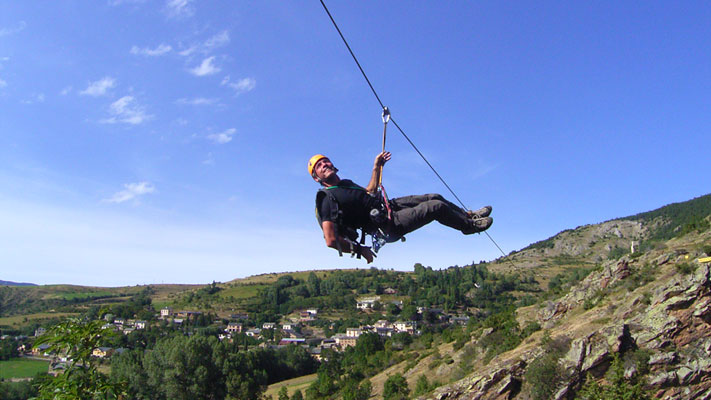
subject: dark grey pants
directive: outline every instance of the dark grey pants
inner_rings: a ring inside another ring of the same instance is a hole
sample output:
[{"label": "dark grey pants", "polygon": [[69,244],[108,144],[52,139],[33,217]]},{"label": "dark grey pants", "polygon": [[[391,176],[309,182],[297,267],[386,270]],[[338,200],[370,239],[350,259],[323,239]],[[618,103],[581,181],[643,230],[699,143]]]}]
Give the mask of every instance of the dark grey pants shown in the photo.
[{"label": "dark grey pants", "polygon": [[395,198],[390,201],[393,214],[393,226],[390,233],[394,235],[401,236],[420,228],[425,225],[435,220],[444,225],[461,231],[469,227],[470,220],[465,211],[451,202],[445,199],[440,194],[427,194],[423,195],[417,195]]}]

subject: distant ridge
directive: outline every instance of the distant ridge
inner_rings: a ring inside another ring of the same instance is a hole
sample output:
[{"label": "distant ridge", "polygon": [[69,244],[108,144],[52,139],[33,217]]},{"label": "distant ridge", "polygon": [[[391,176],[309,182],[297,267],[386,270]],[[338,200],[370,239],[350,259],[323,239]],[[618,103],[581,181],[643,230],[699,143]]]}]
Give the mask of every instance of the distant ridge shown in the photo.
[{"label": "distant ridge", "polygon": [[38,286],[38,285],[31,283],[21,283],[8,281],[0,280],[0,286]]}]

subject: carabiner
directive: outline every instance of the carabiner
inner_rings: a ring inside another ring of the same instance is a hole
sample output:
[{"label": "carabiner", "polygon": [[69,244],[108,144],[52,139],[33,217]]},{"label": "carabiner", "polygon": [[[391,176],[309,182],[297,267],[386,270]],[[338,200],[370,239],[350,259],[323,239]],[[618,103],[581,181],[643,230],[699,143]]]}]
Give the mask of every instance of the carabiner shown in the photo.
[{"label": "carabiner", "polygon": [[384,124],[387,124],[389,122],[390,118],[390,112],[387,106],[386,105],[383,109],[382,116],[382,120]]}]

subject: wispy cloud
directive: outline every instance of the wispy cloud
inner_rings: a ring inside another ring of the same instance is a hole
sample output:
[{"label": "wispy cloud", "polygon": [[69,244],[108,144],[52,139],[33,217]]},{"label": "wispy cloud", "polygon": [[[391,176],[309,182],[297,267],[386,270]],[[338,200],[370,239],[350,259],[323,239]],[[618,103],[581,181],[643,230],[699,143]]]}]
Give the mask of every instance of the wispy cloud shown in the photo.
[{"label": "wispy cloud", "polygon": [[143,3],[147,0],[109,0],[108,4],[111,6],[118,6],[124,4],[130,4]]},{"label": "wispy cloud", "polygon": [[109,109],[110,117],[99,122],[112,124],[117,123],[125,123],[133,125],[137,125],[146,121],[153,116],[146,114],[144,107],[137,103],[133,96],[124,96],[110,105]]},{"label": "wispy cloud", "polygon": [[29,98],[21,101],[22,104],[28,104],[43,103],[45,100],[45,95],[42,93],[34,95],[33,95]]},{"label": "wispy cloud", "polygon": [[20,32],[25,29],[26,25],[26,21],[20,21],[16,26],[12,27],[4,28],[0,28],[0,37],[12,35]]},{"label": "wispy cloud", "polygon": [[80,92],[81,95],[87,95],[96,97],[101,96],[107,94],[108,90],[115,87],[116,84],[114,79],[110,77],[105,77],[97,81],[93,82],[92,81],[86,89]]},{"label": "wispy cloud", "polygon": [[477,167],[473,169],[471,174],[471,178],[475,180],[484,176],[495,170],[499,167],[499,164],[487,164],[482,161],[479,161]]},{"label": "wispy cloud", "polygon": [[196,53],[207,54],[220,47],[227,45],[230,41],[230,36],[228,30],[224,30],[210,37],[203,42],[199,43],[194,43],[187,47],[183,47],[182,43],[178,46],[183,49],[178,52],[179,56],[189,57]]},{"label": "wispy cloud", "polygon": [[197,105],[195,106],[204,105],[210,105],[215,104],[220,100],[216,98],[210,98],[196,97],[198,98],[189,99],[185,98],[181,98],[177,100],[176,101],[177,104],[188,105]]},{"label": "wispy cloud", "polygon": [[213,56],[208,58],[204,59],[200,65],[190,70],[190,74],[191,73],[196,76],[205,76],[214,74],[220,71],[220,68],[214,65],[215,56]]},{"label": "wispy cloud", "polygon": [[241,79],[235,82],[232,82],[229,75],[221,80],[221,85],[231,87],[235,92],[235,94],[240,94],[248,92],[252,90],[256,87],[256,79],[249,77]]},{"label": "wispy cloud", "polygon": [[136,198],[139,196],[141,196],[155,192],[155,188],[153,184],[143,181],[144,182],[132,183],[124,184],[124,190],[115,193],[112,197],[108,199],[104,199],[105,202],[114,203],[122,203]]},{"label": "wispy cloud", "polygon": [[236,128],[231,128],[221,132],[208,135],[207,138],[211,141],[217,144],[225,144],[231,141],[233,136],[236,132]]},{"label": "wispy cloud", "polygon": [[139,55],[153,57],[160,56],[166,54],[172,50],[172,46],[162,43],[153,49],[147,48],[140,48],[137,46],[132,46],[130,53],[135,55]]},{"label": "wispy cloud", "polygon": [[168,17],[175,18],[189,17],[194,15],[195,11],[193,6],[191,4],[193,0],[167,0],[165,5],[165,9]]},{"label": "wispy cloud", "polygon": [[1,78],[0,79],[0,88],[6,87],[7,86],[7,82]]},{"label": "wispy cloud", "polygon": [[212,152],[208,153],[208,154],[206,159],[202,161],[202,164],[207,165],[215,165],[215,161]]},{"label": "wispy cloud", "polygon": [[73,89],[73,87],[71,86],[66,86],[60,93],[60,95],[68,95]]},{"label": "wispy cloud", "polygon": [[219,47],[221,47],[229,43],[230,39],[228,31],[225,30],[209,38],[205,41],[204,46],[207,50],[210,50]]}]

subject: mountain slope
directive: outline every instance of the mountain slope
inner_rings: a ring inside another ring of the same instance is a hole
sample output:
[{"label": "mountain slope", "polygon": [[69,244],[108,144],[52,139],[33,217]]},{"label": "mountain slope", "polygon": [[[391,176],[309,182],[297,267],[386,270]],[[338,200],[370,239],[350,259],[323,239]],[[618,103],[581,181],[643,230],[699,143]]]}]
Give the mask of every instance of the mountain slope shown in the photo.
[{"label": "mountain slope", "polygon": [[[626,377],[639,380],[641,386],[655,397],[673,399],[711,398],[711,274],[708,263],[701,263],[696,260],[711,253],[711,232],[710,228],[711,196],[702,197],[633,216],[565,231],[553,237],[511,254],[515,267],[503,259],[491,264],[492,269],[534,275],[544,287],[558,274],[582,268],[594,268],[593,272],[573,286],[561,297],[518,309],[517,318],[521,327],[535,322],[544,329],[530,336],[517,347],[488,360],[485,356],[492,329],[480,329],[473,333],[471,341],[457,351],[449,344],[442,344],[434,353],[423,358],[414,367],[401,362],[371,379],[379,395],[386,377],[401,372],[413,389],[424,374],[430,381],[449,382],[420,399],[574,399],[585,383],[601,379],[615,366],[620,365]],[[630,255],[633,242],[636,251]],[[630,383],[625,390],[633,390]]]}]

